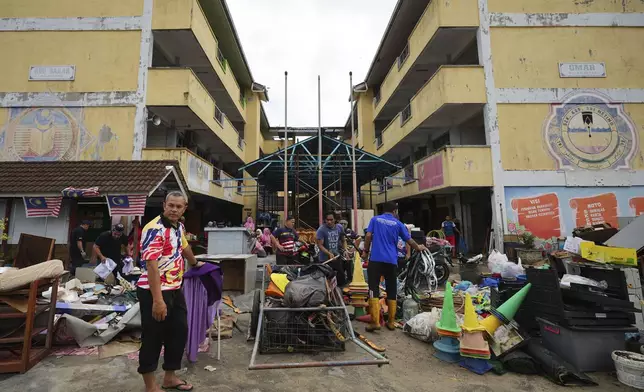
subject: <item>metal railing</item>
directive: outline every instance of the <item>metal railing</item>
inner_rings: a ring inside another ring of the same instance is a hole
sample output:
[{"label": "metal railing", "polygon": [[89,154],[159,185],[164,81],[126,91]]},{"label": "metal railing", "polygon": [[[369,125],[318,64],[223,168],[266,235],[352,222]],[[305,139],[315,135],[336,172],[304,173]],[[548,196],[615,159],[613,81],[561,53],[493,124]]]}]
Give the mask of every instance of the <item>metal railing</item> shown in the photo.
[{"label": "metal railing", "polygon": [[411,104],[409,104],[401,111],[400,116],[401,126],[407,122],[411,117],[412,113],[411,112]]},{"label": "metal railing", "polygon": [[382,147],[383,143],[382,134],[378,135],[376,135],[374,142],[376,144],[376,148],[379,149]]},{"label": "metal railing", "polygon": [[227,70],[227,61],[224,56],[222,51],[218,48],[217,49],[217,59],[224,72],[228,71]]},{"label": "metal railing", "polygon": [[224,121],[224,114],[215,104],[215,113],[214,118],[219,124],[219,125],[223,127]]},{"label": "metal railing", "polygon": [[409,57],[410,54],[409,43],[407,43],[398,57],[398,70],[400,70],[406,61]]}]

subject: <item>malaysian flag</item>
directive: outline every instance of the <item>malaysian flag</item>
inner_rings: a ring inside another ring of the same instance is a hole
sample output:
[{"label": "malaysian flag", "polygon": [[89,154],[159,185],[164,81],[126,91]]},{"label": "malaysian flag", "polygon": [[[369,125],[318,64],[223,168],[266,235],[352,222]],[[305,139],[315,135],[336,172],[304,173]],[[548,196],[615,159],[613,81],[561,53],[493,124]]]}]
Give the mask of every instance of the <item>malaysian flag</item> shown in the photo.
[{"label": "malaysian flag", "polygon": [[140,216],[144,215],[147,198],[147,195],[110,195],[106,197],[108,205],[110,216]]},{"label": "malaysian flag", "polygon": [[81,198],[96,197],[100,196],[98,187],[84,188],[79,189],[72,187],[68,187],[64,189],[63,188],[62,193],[63,197],[76,198]]},{"label": "malaysian flag", "polygon": [[23,197],[27,218],[42,217],[58,217],[60,212],[62,201],[62,197],[59,196],[55,197]]}]

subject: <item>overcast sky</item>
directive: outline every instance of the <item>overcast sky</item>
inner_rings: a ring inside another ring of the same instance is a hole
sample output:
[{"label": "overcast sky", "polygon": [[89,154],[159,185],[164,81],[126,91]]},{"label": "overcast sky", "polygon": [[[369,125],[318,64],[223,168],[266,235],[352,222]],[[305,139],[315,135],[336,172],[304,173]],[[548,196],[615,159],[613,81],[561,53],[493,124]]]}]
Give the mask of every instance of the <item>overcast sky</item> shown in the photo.
[{"label": "overcast sky", "polygon": [[353,71],[353,84],[363,82],[397,0],[227,0],[228,4],[255,81],[269,87],[269,102],[264,105],[271,126],[284,126],[284,71],[288,71],[288,126],[317,126],[317,74],[321,76],[322,126],[344,126],[350,110],[349,97],[349,71]]}]

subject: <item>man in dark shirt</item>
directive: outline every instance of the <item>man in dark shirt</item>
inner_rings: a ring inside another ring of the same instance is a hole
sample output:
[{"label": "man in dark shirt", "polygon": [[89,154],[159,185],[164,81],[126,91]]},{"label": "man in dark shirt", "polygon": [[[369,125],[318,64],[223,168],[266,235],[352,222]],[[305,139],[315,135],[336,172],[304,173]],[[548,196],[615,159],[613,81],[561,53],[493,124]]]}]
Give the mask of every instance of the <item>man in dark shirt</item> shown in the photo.
[{"label": "man in dark shirt", "polygon": [[85,236],[90,224],[90,220],[82,220],[80,226],[74,229],[71,234],[71,238],[69,244],[69,252],[71,264],[70,269],[71,274],[75,276],[75,269],[85,264],[86,251],[85,253],[86,241]]},{"label": "man in dark shirt", "polygon": [[285,222],[285,226],[274,231],[270,237],[276,251],[276,265],[282,265],[297,264],[296,256],[297,252],[295,246],[295,242],[300,238],[294,228],[295,220],[293,217],[289,217]]},{"label": "man in dark shirt", "polygon": [[111,231],[106,231],[99,235],[94,245],[93,249],[99,261],[103,263],[109,258],[113,260],[117,265],[113,272],[114,277],[117,278],[117,272],[121,273],[123,265],[122,258],[122,246],[127,248],[126,254],[130,255],[131,251],[128,247],[128,238],[124,235],[124,227],[121,223],[114,225]]}]

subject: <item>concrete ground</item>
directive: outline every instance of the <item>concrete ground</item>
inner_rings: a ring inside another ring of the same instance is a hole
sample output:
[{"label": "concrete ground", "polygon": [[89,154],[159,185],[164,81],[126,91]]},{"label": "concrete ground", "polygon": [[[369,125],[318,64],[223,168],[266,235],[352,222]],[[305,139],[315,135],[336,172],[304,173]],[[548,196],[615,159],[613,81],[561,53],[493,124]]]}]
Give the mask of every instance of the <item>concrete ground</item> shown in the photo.
[{"label": "concrete ground", "polygon": [[[567,390],[540,376],[527,376],[510,373],[500,376],[489,373],[483,376],[477,375],[456,365],[443,363],[433,357],[433,347],[409,337],[399,330],[394,332],[384,330],[376,334],[365,334],[375,343],[387,349],[386,355],[392,363],[379,368],[370,366],[248,371],[253,344],[246,342],[246,333],[250,319],[249,315],[241,315],[237,323],[245,333],[234,331],[232,339],[222,341],[221,362],[216,360],[216,346],[208,353],[200,353],[196,364],[185,363],[186,368],[181,375],[195,386],[195,391],[273,392],[300,391],[316,392],[337,391],[373,391],[377,390],[389,392],[462,391],[505,392],[518,391],[539,392]],[[142,381],[136,370],[138,363],[124,356],[101,360],[96,357],[52,357],[46,359],[24,375],[0,376],[0,391],[43,392],[70,392],[93,391],[110,392],[143,391]],[[343,354],[320,354],[311,357],[296,354],[258,355],[258,363],[275,362],[297,362],[334,359],[343,360],[369,357],[352,343]],[[599,391],[606,392],[635,390],[621,385],[613,374],[591,374],[600,383],[599,387],[577,388],[577,391]],[[364,334],[364,324],[355,321],[354,328]],[[209,364],[217,369],[212,372],[203,369]],[[257,264],[262,264],[270,260],[260,259]]]},{"label": "concrete ground", "polygon": [[[367,366],[276,370],[247,370],[253,345],[246,342],[245,335],[235,331],[233,338],[222,342],[221,362],[216,360],[216,349],[212,358],[208,353],[199,354],[198,363],[191,365],[186,363],[187,369],[181,376],[190,381],[198,391],[272,392],[301,391],[373,391],[378,390],[390,392],[453,391],[478,391],[501,392],[521,391],[538,392],[566,390],[539,376],[526,376],[509,373],[502,376],[491,374],[480,376],[454,365],[441,362],[433,357],[433,347],[406,336],[400,331],[382,331],[368,336],[376,343],[387,348],[387,355],[391,363],[380,368]],[[24,375],[5,376],[0,379],[0,391],[40,392],[64,392],[103,391],[108,392],[143,391],[142,381],[136,372],[137,361],[122,357],[100,360],[96,357],[49,357]],[[577,391],[629,391],[613,375],[599,374],[591,376],[598,380],[601,386],[593,388],[578,388]],[[305,358],[295,354],[259,355],[260,362],[301,360]],[[337,359],[355,357],[355,349],[351,346],[347,353],[339,354]],[[245,332],[250,317],[244,315],[238,323]],[[217,369],[213,373],[203,369],[209,364]],[[362,332],[364,325],[356,322],[356,328]],[[313,359],[324,359],[328,355],[320,354]]]}]

